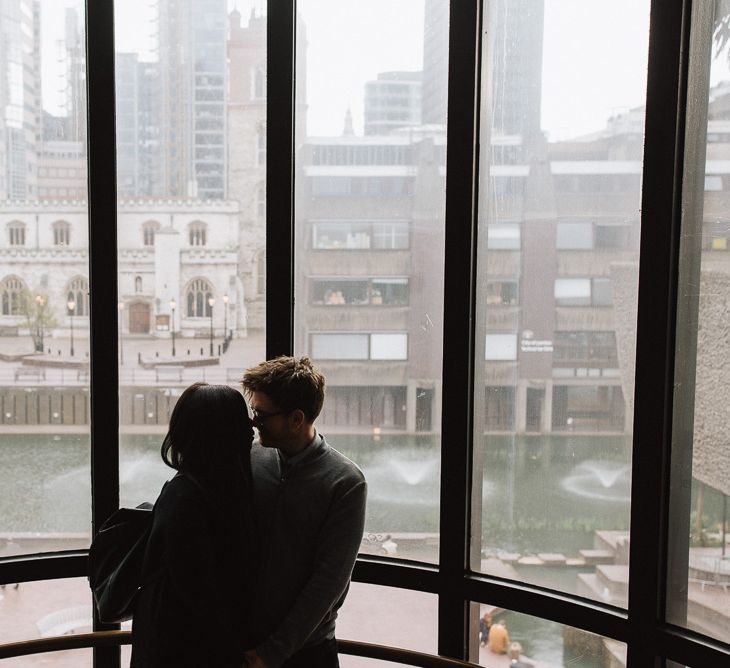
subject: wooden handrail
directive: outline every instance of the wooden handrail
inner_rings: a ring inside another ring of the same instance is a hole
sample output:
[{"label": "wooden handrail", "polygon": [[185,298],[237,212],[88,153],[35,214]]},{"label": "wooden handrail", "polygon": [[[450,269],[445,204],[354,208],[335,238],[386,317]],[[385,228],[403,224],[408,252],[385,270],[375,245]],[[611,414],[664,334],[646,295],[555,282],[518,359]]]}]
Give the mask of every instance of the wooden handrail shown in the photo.
[{"label": "wooden handrail", "polygon": [[104,631],[90,633],[55,636],[44,638],[4,644],[0,644],[0,659],[50,652],[85,648],[104,647],[126,644],[131,644],[131,631]]},{"label": "wooden handrail", "polygon": [[[131,631],[104,631],[90,633],[60,636],[9,643],[0,645],[0,659],[57,651],[131,644]],[[410,650],[357,641],[338,640],[338,651],[342,654],[359,656],[425,668],[479,668],[476,664]]]}]

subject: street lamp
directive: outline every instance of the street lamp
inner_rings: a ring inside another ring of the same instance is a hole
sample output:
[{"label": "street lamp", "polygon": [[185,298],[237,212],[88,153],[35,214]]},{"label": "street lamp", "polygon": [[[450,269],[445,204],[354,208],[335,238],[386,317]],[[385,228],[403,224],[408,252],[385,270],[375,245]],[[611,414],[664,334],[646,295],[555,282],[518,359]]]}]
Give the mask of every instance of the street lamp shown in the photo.
[{"label": "street lamp", "polygon": [[224,294],[222,298],[224,305],[224,339],[228,337],[228,306],[229,298],[227,294]]},{"label": "street lamp", "polygon": [[118,317],[119,324],[118,329],[119,333],[120,351],[120,364],[123,365],[124,363],[123,348],[123,316],[124,302],[120,301],[117,305],[119,314],[119,319]]},{"label": "street lamp", "polygon": [[73,328],[73,317],[76,307],[76,301],[72,298],[68,298],[67,305],[68,309],[70,318],[70,356],[74,357],[74,351]]},{"label": "street lamp", "polygon": [[172,347],[172,355],[174,358],[176,354],[175,343],[175,315],[176,301],[172,298],[169,303],[171,310],[171,325]]},{"label": "street lamp", "polygon": [[45,300],[42,295],[36,295],[35,300],[37,304],[36,331],[37,340],[36,343],[36,347],[39,352],[44,352],[44,325],[43,321]]},{"label": "street lamp", "polygon": [[213,339],[214,335],[213,328],[213,306],[215,303],[215,298],[211,297],[208,297],[208,304],[210,308],[210,356],[212,357],[214,354],[214,348]]}]

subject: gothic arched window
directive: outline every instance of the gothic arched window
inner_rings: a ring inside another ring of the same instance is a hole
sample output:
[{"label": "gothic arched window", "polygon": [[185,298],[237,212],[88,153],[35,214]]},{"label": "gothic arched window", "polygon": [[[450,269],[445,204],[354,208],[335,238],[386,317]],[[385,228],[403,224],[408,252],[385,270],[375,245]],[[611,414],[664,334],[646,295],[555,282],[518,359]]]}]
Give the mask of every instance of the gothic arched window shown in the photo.
[{"label": "gothic arched window", "polygon": [[[84,316],[89,316],[89,287],[88,280],[82,276],[77,276],[68,283],[66,290],[66,312],[69,315]],[[69,303],[73,303],[73,308],[68,307]]]},{"label": "gothic arched window", "polygon": [[213,289],[205,279],[199,278],[193,280],[188,287],[186,294],[186,312],[188,317],[210,317],[212,314],[212,308],[208,302],[213,295]]},{"label": "gothic arched window", "polygon": [[9,276],[3,279],[0,289],[2,304],[2,315],[21,315],[22,311],[22,294],[27,289],[23,280],[16,276]]}]

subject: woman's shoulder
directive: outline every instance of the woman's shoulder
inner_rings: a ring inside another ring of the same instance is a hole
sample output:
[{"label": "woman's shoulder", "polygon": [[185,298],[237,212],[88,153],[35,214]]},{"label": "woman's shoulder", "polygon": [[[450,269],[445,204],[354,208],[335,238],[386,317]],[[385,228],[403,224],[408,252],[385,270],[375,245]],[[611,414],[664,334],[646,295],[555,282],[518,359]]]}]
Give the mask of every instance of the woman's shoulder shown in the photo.
[{"label": "woman's shoulder", "polygon": [[162,489],[155,505],[155,510],[163,510],[173,506],[192,504],[206,503],[207,499],[203,490],[199,484],[187,475],[178,472],[174,477],[165,484]]}]

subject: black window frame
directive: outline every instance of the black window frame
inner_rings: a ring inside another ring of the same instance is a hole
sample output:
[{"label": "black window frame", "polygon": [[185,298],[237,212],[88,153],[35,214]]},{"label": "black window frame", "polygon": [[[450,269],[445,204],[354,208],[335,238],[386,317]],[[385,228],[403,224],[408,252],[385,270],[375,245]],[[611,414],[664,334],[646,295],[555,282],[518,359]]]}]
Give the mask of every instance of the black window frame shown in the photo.
[{"label": "black window frame", "polygon": [[[635,395],[642,401],[635,411],[632,477],[631,523],[632,531],[628,610],[544,588],[477,573],[470,569],[470,530],[474,391],[475,333],[479,136],[481,74],[482,2],[478,0],[451,0],[449,42],[445,293],[466,296],[444,304],[444,341],[459,341],[461,345],[444,347],[443,372],[442,438],[450,447],[442,448],[440,564],[433,565],[360,555],[353,574],[356,581],[438,594],[438,652],[448,657],[468,657],[472,602],[483,602],[579,628],[622,641],[628,645],[628,668],[664,667],[666,658],[689,665],[730,665],[730,645],[665,622],[674,371],[685,142],[687,134],[687,96],[693,3],[688,0],[651,0],[644,168],[642,184],[640,270]],[[93,532],[119,505],[118,396],[117,335],[117,241],[116,163],[108,157],[115,155],[115,108],[113,0],[86,0],[88,114],[89,222],[91,350],[91,440],[92,526]],[[268,2],[267,40],[271,47],[267,54],[267,247],[278,251],[267,255],[267,357],[293,352],[294,238],[294,149],[296,1]],[[86,550],[6,557],[0,560],[0,583],[85,576]],[[94,666],[119,667],[119,647],[94,649]],[[114,629],[94,619],[95,630]]]}]

